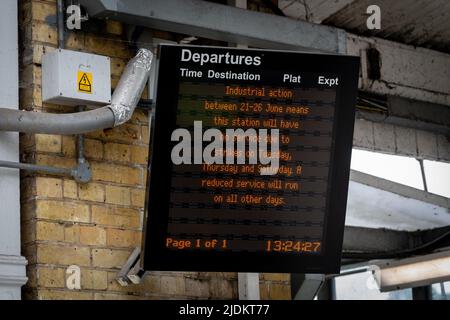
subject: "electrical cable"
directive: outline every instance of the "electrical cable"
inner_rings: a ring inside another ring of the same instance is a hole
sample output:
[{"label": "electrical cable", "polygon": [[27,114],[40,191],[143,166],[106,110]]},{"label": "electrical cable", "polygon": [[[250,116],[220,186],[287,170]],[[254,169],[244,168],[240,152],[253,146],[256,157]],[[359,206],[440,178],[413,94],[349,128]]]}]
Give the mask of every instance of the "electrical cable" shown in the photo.
[{"label": "electrical cable", "polygon": [[281,16],[286,16],[282,10],[275,4],[270,0],[261,0],[262,3],[267,7],[275,14]]}]

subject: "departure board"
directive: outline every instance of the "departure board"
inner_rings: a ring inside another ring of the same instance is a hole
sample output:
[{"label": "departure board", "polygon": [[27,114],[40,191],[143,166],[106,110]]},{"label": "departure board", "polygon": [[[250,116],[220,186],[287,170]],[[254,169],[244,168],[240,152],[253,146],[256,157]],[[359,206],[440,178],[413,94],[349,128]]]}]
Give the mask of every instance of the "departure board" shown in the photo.
[{"label": "departure board", "polygon": [[339,271],[345,215],[359,64],[358,57],[278,51],[207,47],[163,45],[159,47],[157,103],[153,129],[149,169],[144,264],[145,270],[333,273]]}]

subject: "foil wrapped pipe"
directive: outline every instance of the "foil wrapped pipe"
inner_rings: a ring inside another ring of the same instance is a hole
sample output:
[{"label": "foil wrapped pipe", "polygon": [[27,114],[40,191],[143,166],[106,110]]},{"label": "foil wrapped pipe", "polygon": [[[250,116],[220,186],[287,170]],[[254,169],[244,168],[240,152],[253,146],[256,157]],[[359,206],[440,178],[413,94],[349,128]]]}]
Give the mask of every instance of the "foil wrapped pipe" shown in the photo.
[{"label": "foil wrapped pipe", "polygon": [[112,96],[111,104],[108,106],[112,111],[114,115],[114,126],[120,125],[128,121],[131,117],[143,91],[150,72],[153,55],[148,49],[139,49],[137,55],[129,61]]},{"label": "foil wrapped pipe", "polygon": [[142,94],[146,83],[149,77],[153,54],[147,49],[140,49],[135,57],[129,61],[112,96],[111,104],[97,109],[75,113],[59,114],[43,113],[0,108],[0,131],[11,131],[29,133],[36,133],[59,134],[65,135],[72,134],[80,134],[121,125],[130,119]]}]

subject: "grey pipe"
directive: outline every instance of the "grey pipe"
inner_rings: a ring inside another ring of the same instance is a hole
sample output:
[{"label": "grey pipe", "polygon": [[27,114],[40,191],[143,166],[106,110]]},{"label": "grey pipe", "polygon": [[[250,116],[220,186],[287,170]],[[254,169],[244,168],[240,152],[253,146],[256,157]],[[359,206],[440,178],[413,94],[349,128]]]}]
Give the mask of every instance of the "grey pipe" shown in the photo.
[{"label": "grey pipe", "polygon": [[5,131],[15,131],[29,133],[63,134],[64,135],[85,133],[105,128],[110,128],[114,126],[114,116],[109,107],[103,107],[95,110],[66,114],[59,114],[43,113],[6,109],[0,108],[0,130]]},{"label": "grey pipe", "polygon": [[107,128],[111,128],[124,123],[130,119],[142,93],[146,82],[149,76],[153,55],[148,49],[140,49],[135,57],[129,61],[117,86],[112,97],[112,104],[98,109],[76,113],[64,114],[55,114],[24,111],[0,108],[0,131],[15,131],[29,133],[63,134],[64,135],[85,133]]},{"label": "grey pipe", "polygon": [[31,164],[23,163],[19,163],[7,161],[0,160],[0,167],[5,168],[10,168],[17,169],[28,170],[36,172],[42,172],[50,174],[59,175],[66,175],[68,176],[73,175],[73,169],[60,168],[45,166]]},{"label": "grey pipe", "polygon": [[65,43],[65,38],[64,19],[64,0],[57,0],[57,14],[58,34],[58,46],[60,49],[64,49]]}]

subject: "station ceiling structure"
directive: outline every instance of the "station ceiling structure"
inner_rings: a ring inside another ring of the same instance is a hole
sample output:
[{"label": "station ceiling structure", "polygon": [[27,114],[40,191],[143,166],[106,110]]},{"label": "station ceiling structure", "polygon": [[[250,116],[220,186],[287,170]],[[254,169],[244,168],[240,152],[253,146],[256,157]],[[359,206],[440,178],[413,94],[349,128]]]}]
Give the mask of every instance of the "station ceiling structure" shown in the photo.
[{"label": "station ceiling structure", "polygon": [[[175,0],[169,2],[161,0],[146,1],[142,0],[121,1],[117,0],[79,0],[90,16],[95,18],[116,20],[143,27],[257,47],[356,55],[361,56],[360,94],[356,124],[356,147],[393,154],[409,155],[450,162],[450,152],[444,138],[450,134],[450,50],[450,2],[442,0],[434,1],[399,1],[394,4],[386,0],[375,1],[382,11],[382,30],[368,30],[365,23],[368,16],[366,9],[374,1],[362,0],[315,1],[280,0],[277,7],[268,1],[262,1],[273,13],[263,13],[227,5],[225,1]],[[392,201],[399,201],[398,208],[406,201],[419,201],[424,208],[434,208],[440,213],[437,219],[433,210],[423,213],[422,220],[417,220],[417,213],[409,213],[405,227],[395,232],[412,232],[415,228],[419,230],[438,228],[437,234],[442,234],[449,221],[448,202],[445,198],[427,197],[426,192],[406,192],[402,186],[354,173],[351,187],[356,191],[363,188],[372,188],[374,193],[389,193]],[[364,218],[362,212],[383,212],[376,220],[368,222],[365,228],[372,227],[392,229],[394,219],[402,219],[403,211],[390,212],[367,199],[352,200],[350,193],[349,205],[350,221],[356,222],[355,228],[365,227],[360,223]],[[384,132],[380,133],[377,141],[377,130],[384,131],[388,127],[408,128],[445,142],[441,152],[438,146],[435,154],[427,151],[418,138],[413,148],[415,155],[398,147],[399,143],[391,141],[404,137],[394,135],[390,137]],[[349,242],[351,237],[347,237],[346,245],[353,248]],[[382,245],[374,251],[383,249]]]}]

